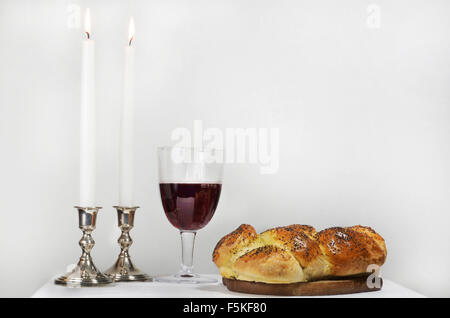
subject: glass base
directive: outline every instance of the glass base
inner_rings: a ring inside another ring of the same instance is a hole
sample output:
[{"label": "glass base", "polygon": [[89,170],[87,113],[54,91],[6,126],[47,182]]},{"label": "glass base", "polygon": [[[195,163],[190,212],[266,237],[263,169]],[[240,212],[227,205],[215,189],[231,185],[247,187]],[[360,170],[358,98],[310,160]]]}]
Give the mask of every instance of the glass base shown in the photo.
[{"label": "glass base", "polygon": [[169,276],[156,277],[155,276],[154,281],[158,282],[169,283],[190,284],[204,284],[217,283],[218,279],[211,276],[210,276],[195,274],[181,275],[183,274],[176,274]]}]

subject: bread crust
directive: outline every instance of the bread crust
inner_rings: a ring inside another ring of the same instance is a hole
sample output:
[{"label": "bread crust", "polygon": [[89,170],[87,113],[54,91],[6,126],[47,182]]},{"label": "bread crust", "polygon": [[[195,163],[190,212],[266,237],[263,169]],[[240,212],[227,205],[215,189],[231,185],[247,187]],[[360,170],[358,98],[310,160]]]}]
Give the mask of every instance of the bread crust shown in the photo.
[{"label": "bread crust", "polygon": [[349,229],[359,232],[364,233],[372,238],[378,245],[383,252],[384,253],[384,257],[383,264],[387,255],[387,250],[385,242],[383,238],[371,228],[367,226],[355,225],[357,226],[353,226]]},{"label": "bread crust", "polygon": [[386,246],[383,238],[369,227],[358,225],[350,227],[334,227],[317,232],[313,227],[306,225],[293,224],[288,226],[273,228],[265,231],[258,235],[256,231],[251,225],[243,224],[235,230],[221,239],[217,244],[213,253],[213,260],[219,268],[223,277],[252,281],[271,283],[289,283],[322,279],[332,276],[347,276],[365,273],[369,265],[374,264],[381,266],[385,261],[387,253]]},{"label": "bread crust", "polygon": [[371,264],[376,264],[380,266],[384,263],[386,255],[377,242],[369,235],[364,231],[355,230],[350,227],[346,228],[338,227],[334,227],[318,232],[317,239],[322,251],[330,264],[330,275],[335,276],[346,276],[364,273],[367,271],[367,267]]},{"label": "bread crust", "polygon": [[264,244],[272,244],[288,250],[291,252],[303,268],[307,267],[321,252],[318,242],[313,239],[317,232],[312,226],[294,224],[288,226],[278,227],[264,231],[259,235]]},{"label": "bread crust", "polygon": [[232,232],[226,235],[217,243],[212,256],[213,261],[218,267],[223,277],[230,278],[234,278],[233,272],[231,268],[232,263],[241,255],[245,253],[250,246],[257,247],[255,243],[259,242],[259,236],[255,229],[251,225],[243,224]]},{"label": "bread crust", "polygon": [[299,264],[293,256],[287,251],[272,245],[266,245],[254,249],[241,256],[233,263],[232,268],[233,272],[236,273],[236,279],[242,280],[271,283],[288,283],[304,281],[303,272]]}]

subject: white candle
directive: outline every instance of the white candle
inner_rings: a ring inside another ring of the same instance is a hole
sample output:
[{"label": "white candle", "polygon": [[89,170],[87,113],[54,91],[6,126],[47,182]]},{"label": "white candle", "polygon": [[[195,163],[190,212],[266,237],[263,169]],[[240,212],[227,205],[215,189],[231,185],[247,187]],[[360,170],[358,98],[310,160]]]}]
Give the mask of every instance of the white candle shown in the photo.
[{"label": "white candle", "polygon": [[80,131],[81,131],[80,140],[80,206],[85,207],[91,207],[95,206],[96,166],[96,132],[95,118],[94,71],[94,42],[91,38],[91,29],[90,12],[87,8],[85,20],[85,31],[87,39],[83,40],[82,47],[82,61],[81,84],[81,108]]},{"label": "white candle", "polygon": [[121,206],[132,207],[134,203],[134,62],[135,50],[133,44],[135,27],[133,18],[131,17],[129,27],[129,35],[128,44],[125,48],[125,61],[124,84],[124,90],[120,130],[120,147],[119,170],[120,179],[119,182],[119,205]]}]

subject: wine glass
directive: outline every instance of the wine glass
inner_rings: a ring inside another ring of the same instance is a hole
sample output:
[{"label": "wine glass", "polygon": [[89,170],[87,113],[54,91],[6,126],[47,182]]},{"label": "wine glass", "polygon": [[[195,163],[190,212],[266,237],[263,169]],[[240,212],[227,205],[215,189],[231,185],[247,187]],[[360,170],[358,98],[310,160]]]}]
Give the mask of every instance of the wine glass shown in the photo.
[{"label": "wine glass", "polygon": [[159,176],[159,186],[162,203],[166,216],[173,226],[180,230],[182,253],[181,270],[176,274],[171,276],[157,277],[155,281],[179,283],[214,283],[218,280],[193,273],[193,256],[195,236],[197,231],[207,225],[213,216],[217,207],[222,187],[223,169],[223,151],[216,149],[186,148],[178,147],[159,147],[158,152]]}]

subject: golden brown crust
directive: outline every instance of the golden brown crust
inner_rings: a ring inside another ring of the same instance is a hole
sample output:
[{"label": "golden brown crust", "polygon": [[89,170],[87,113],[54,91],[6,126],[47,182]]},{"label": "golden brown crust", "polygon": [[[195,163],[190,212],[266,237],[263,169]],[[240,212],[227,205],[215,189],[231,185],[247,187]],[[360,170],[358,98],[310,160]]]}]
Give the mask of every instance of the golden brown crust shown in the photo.
[{"label": "golden brown crust", "polygon": [[242,248],[242,244],[246,245],[257,238],[258,234],[254,228],[250,225],[246,224],[241,224],[237,229],[225,236],[217,243],[215,248],[213,252],[213,262],[215,262],[217,266],[221,266],[228,261],[232,254],[234,249],[235,250],[238,248]]},{"label": "golden brown crust", "polygon": [[219,268],[223,277],[243,280],[273,283],[277,282],[284,283],[314,280],[332,276],[346,276],[365,273],[369,264],[383,265],[387,252],[384,239],[372,229],[368,227],[358,225],[346,228],[334,227],[318,232],[312,226],[294,224],[288,226],[269,229],[258,235],[252,226],[244,224],[221,239],[216,246],[213,253],[213,260]]},{"label": "golden brown crust", "polygon": [[299,264],[292,255],[285,250],[272,245],[266,245],[254,249],[238,258],[234,263],[232,267],[233,271],[236,275],[236,279],[242,280],[272,283],[286,283],[299,282],[304,280],[303,276],[303,272]]},{"label": "golden brown crust", "polygon": [[321,252],[319,245],[313,238],[317,232],[312,226],[294,224],[287,226],[270,229],[260,234],[261,240],[266,244],[272,244],[288,250],[291,252],[303,268],[307,267]]},{"label": "golden brown crust", "polygon": [[326,257],[330,265],[331,270],[330,274],[334,276],[345,276],[366,273],[368,265],[372,264],[383,265],[386,255],[375,240],[366,233],[358,230],[354,230],[350,228],[334,227],[319,232],[316,237],[323,253]]},{"label": "golden brown crust", "polygon": [[217,244],[213,252],[213,262],[219,267],[222,276],[229,278],[234,277],[231,266],[235,259],[239,257],[242,254],[246,252],[246,248],[250,246],[255,246],[256,241],[259,241],[258,234],[252,226],[247,224],[243,224],[235,230],[221,239]]},{"label": "golden brown crust", "polygon": [[[351,229],[358,232],[364,233],[371,237],[376,242],[383,252],[386,259],[387,254],[387,250],[384,239],[370,227],[358,225],[356,225],[349,228]],[[384,263],[385,259],[384,259],[382,263]]]}]

